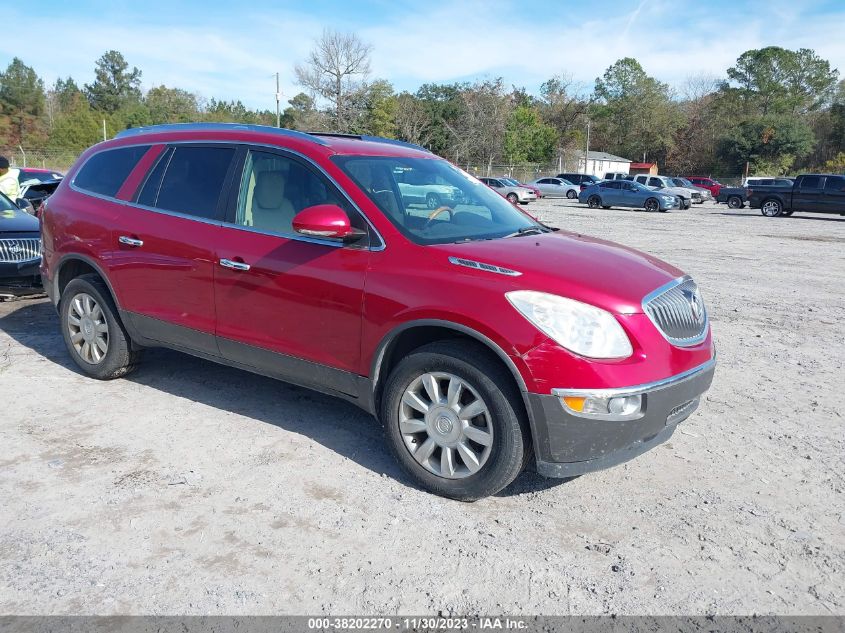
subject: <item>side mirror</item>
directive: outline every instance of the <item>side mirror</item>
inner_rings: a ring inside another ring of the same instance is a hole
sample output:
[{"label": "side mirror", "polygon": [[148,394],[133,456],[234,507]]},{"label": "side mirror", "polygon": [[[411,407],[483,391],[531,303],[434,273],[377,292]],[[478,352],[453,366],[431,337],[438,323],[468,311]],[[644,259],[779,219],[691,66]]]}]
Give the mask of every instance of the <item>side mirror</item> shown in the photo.
[{"label": "side mirror", "polygon": [[23,198],[17,198],[15,201],[16,206],[20,209],[32,215],[35,215],[35,210],[32,204],[27,199]]},{"label": "side mirror", "polygon": [[362,232],[355,229],[351,226],[347,213],[338,206],[330,204],[322,204],[306,208],[301,211],[293,218],[292,225],[294,231],[305,236],[332,239],[349,240],[362,236]]}]

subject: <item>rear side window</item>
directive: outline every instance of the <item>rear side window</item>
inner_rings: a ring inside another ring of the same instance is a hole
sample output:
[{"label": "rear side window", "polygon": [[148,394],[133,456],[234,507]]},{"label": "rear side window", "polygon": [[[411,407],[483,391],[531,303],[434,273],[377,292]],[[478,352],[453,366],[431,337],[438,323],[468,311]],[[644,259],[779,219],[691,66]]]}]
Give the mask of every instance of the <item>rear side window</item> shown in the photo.
[{"label": "rear side window", "polygon": [[150,145],[144,145],[106,150],[98,153],[88,159],[74,178],[73,185],[80,190],[114,198],[126,179],[144,154],[150,149]]},{"label": "rear side window", "polygon": [[807,176],[802,179],[801,184],[801,188],[819,188],[821,184],[821,178],[818,176]]},{"label": "rear side window", "polygon": [[187,146],[177,146],[163,154],[150,174],[138,198],[139,204],[160,209],[188,214],[207,219],[218,218],[218,205],[230,164],[234,156],[235,150],[229,147]]}]

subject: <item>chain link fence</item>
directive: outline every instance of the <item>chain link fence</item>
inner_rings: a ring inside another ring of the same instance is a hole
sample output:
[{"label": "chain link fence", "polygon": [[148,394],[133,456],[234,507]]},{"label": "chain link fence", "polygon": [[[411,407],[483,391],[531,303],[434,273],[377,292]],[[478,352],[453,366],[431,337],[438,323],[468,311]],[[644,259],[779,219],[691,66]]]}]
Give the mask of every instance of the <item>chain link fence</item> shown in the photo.
[{"label": "chain link fence", "polygon": [[49,169],[63,172],[67,171],[82,152],[72,150],[52,149],[42,148],[0,147],[0,155],[5,156],[14,168],[36,168]]}]

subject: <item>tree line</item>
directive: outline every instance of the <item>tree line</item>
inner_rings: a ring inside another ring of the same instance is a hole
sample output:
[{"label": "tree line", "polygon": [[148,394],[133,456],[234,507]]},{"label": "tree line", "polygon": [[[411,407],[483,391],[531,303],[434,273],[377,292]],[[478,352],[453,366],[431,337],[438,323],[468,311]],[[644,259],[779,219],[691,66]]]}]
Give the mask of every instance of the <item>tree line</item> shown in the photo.
[{"label": "tree line", "polygon": [[[307,58],[295,67],[296,81],[303,91],[291,98],[281,115],[281,125],[292,129],[378,135],[417,143],[457,163],[491,169],[493,165],[547,164],[584,147],[588,121],[591,147],[639,162],[657,162],[664,173],[694,173],[729,176],[745,172],[777,175],[813,169],[845,172],[845,81],[839,81],[839,72],[811,49],[790,50],[774,46],[744,52],[722,77],[696,75],[673,87],[650,76],[634,57],[617,60],[589,87],[579,85],[565,74],[548,78],[535,95],[498,77],[471,82],[422,84],[415,92],[397,92],[389,81],[371,77],[370,60],[372,47],[353,34],[324,31]],[[275,111],[249,109],[240,101],[207,99],[178,87],[157,86],[142,92],[142,71],[129,65],[120,52],[111,50],[96,60],[94,82],[80,86],[71,76],[48,86],[22,59],[14,58],[0,75],[0,148],[41,148],[77,152],[103,139],[103,120],[109,136],[122,129],[152,124],[200,121],[276,125]]]}]

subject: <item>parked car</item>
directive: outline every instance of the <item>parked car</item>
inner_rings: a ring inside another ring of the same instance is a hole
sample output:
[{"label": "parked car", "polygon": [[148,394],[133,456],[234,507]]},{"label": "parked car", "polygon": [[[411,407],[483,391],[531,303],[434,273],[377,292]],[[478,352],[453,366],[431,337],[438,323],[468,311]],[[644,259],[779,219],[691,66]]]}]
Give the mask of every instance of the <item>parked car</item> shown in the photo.
[{"label": "parked car", "polygon": [[27,211],[37,216],[42,203],[56,190],[61,180],[31,181],[21,185],[20,196],[29,206]]},{"label": "parked car", "polygon": [[498,179],[502,181],[512,185],[522,187],[533,191],[537,199],[542,198],[542,193],[539,188],[538,188],[532,184],[523,183],[515,179],[506,177],[501,177]]},{"label": "parked car", "polygon": [[769,217],[790,216],[795,212],[832,213],[845,215],[845,176],[830,174],[806,174],[798,177],[791,186],[775,185],[750,185],[748,192],[748,200],[750,208],[759,208],[762,214]]},{"label": "parked car", "polygon": [[[124,376],[135,367],[144,348],[164,346],[341,397],[379,417],[393,455],[421,487],[447,497],[472,501],[503,489],[531,459],[543,476],[570,477],[626,461],[667,440],[696,407],[712,381],[715,359],[708,315],[695,282],[675,267],[635,250],[540,225],[474,178],[420,147],[376,137],[309,134],[267,127],[223,124],[176,124],[129,130],[84,152],[43,208],[43,282],[56,309],[67,352],[84,374],[101,380]],[[394,178],[398,171],[414,170],[424,183],[446,182],[462,191],[461,203],[432,210],[406,207]]]},{"label": "parked car", "polygon": [[[729,208],[738,209],[744,207],[747,201],[747,184],[740,187],[721,187],[719,194],[716,199],[716,202],[725,202]],[[753,178],[748,180],[754,183],[757,188],[777,186],[784,187],[791,187],[794,181],[789,178]]]},{"label": "parked car", "polygon": [[681,209],[689,209],[692,203],[701,201],[701,192],[696,189],[691,189],[674,185],[668,177],[656,175],[641,174],[634,176],[629,176],[628,179],[662,192],[676,196],[679,198]]},{"label": "parked car", "polygon": [[588,185],[596,183],[601,180],[597,177],[589,174],[567,173],[560,173],[555,177],[566,180],[574,184],[579,186],[579,190],[582,191]]},{"label": "parked car", "polygon": [[555,198],[564,198],[573,199],[577,198],[580,191],[580,187],[564,179],[547,177],[534,180],[531,184],[540,190],[544,197]]},{"label": "parked car", "polygon": [[6,196],[0,193],[0,296],[21,296],[41,292],[40,266],[41,262],[41,244],[38,220],[21,209]]},{"label": "parked car", "polygon": [[64,175],[60,172],[53,170],[37,168],[20,168],[18,176],[18,180],[21,185],[30,181],[42,182],[60,180]]},{"label": "parked car", "polygon": [[690,181],[694,185],[701,188],[709,190],[714,199],[718,197],[722,185],[717,181],[709,177],[695,176],[689,176],[685,178]]},{"label": "parked car", "polygon": [[478,179],[513,204],[527,204],[532,201],[537,201],[537,196],[533,191],[524,187],[512,185],[497,178],[491,178],[483,177]]},{"label": "parked car", "polygon": [[445,204],[455,206],[460,200],[461,190],[450,185],[446,181],[436,182],[427,182],[420,178],[418,174],[411,170],[398,169],[394,174],[395,179],[405,205],[423,205],[432,210],[439,208]]},{"label": "parked car", "polygon": [[663,212],[680,206],[679,198],[674,195],[652,189],[639,183],[625,180],[606,180],[589,186],[579,194],[579,202],[587,204],[591,208],[601,208],[608,209],[615,206],[638,208],[643,208],[648,211],[659,211]]},{"label": "parked car", "polygon": [[690,189],[693,193],[693,203],[702,203],[706,201],[712,201],[713,197],[709,189],[696,186],[690,181],[681,177],[670,177],[668,180],[675,186]]}]

